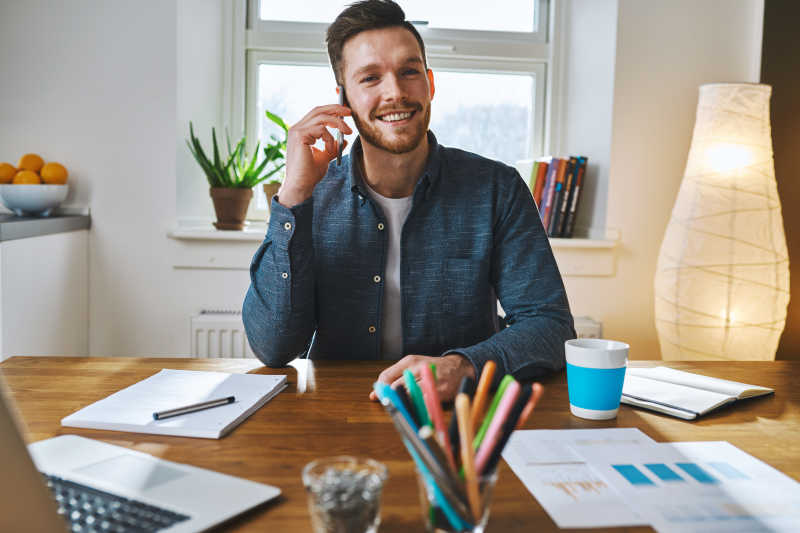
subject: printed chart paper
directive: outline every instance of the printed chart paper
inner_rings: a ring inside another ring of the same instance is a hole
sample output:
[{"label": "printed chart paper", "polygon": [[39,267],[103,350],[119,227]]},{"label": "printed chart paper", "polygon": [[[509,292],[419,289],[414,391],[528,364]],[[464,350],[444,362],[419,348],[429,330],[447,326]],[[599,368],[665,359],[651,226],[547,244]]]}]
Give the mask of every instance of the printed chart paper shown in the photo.
[{"label": "printed chart paper", "polygon": [[686,442],[682,443],[656,443],[649,447],[603,445],[581,449],[580,453],[612,487],[660,533],[677,532],[715,533],[760,532],[797,532],[800,526],[800,485],[792,479],[727,442]]},{"label": "printed chart paper", "polygon": [[539,502],[558,526],[564,528],[600,527],[646,525],[646,521],[628,505],[622,495],[589,465],[583,457],[583,451],[598,446],[624,446],[647,448],[655,443],[647,435],[635,428],[614,428],[598,430],[522,430],[514,432],[503,453],[503,457],[525,486]]}]

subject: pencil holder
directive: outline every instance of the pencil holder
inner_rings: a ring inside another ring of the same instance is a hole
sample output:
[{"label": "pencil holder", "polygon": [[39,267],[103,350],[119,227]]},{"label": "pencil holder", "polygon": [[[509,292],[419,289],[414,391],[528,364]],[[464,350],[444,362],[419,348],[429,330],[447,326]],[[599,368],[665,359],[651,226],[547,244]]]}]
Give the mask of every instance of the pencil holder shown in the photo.
[{"label": "pencil holder", "polygon": [[[490,505],[495,484],[497,480],[497,472],[479,477],[478,482],[479,504],[476,514],[477,520],[473,516],[462,517],[454,505],[447,501],[431,477],[415,468],[418,483],[421,508],[426,531],[430,533],[466,532],[475,533],[480,533],[484,532],[488,523],[490,512]],[[467,509],[471,511],[467,504]]]}]

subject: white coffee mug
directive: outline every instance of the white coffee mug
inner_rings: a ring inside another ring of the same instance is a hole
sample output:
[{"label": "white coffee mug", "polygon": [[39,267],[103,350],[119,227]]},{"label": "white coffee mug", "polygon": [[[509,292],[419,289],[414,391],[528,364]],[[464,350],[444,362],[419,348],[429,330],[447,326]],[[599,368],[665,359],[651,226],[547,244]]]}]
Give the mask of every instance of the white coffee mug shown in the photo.
[{"label": "white coffee mug", "polygon": [[611,419],[616,417],[619,407],[630,345],[622,342],[602,339],[573,339],[565,342],[565,350],[567,366],[567,375],[570,409],[573,415],[583,418],[597,420]]}]

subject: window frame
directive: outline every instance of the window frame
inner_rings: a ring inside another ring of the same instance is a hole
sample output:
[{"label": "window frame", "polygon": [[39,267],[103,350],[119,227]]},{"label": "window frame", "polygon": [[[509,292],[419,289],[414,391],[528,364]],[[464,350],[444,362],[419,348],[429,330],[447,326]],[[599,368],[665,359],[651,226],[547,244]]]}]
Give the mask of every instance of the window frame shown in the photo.
[{"label": "window frame", "polygon": [[[435,76],[436,70],[502,74],[532,74],[535,81],[532,97],[533,115],[529,123],[531,128],[531,159],[547,154],[554,128],[553,111],[558,109],[554,96],[558,73],[555,68],[556,48],[552,34],[559,3],[548,0],[531,0],[537,2],[533,32],[510,32],[443,29],[416,26],[425,44],[428,63]],[[259,0],[238,0],[225,3],[223,22],[226,28],[225,73],[223,88],[223,123],[233,131],[242,131],[247,135],[249,151],[255,146],[258,67],[260,63],[295,65],[329,66],[326,44],[318,38],[324,34],[328,24],[279,21],[262,21],[259,17]],[[247,218],[265,220],[268,210],[256,209],[256,202],[252,202]]]}]

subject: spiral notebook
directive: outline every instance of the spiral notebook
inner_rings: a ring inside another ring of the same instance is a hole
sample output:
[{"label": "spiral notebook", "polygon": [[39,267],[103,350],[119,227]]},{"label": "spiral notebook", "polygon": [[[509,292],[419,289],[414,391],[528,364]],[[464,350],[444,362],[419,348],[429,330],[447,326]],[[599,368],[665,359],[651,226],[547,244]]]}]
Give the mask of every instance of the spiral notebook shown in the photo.
[{"label": "spiral notebook", "polygon": [[[217,439],[227,434],[286,387],[286,375],[267,375],[164,369],[158,373],[87,406],[61,420],[61,426],[71,427]],[[229,404],[160,420],[154,420],[153,413],[228,396],[235,396],[235,401]]]}]

